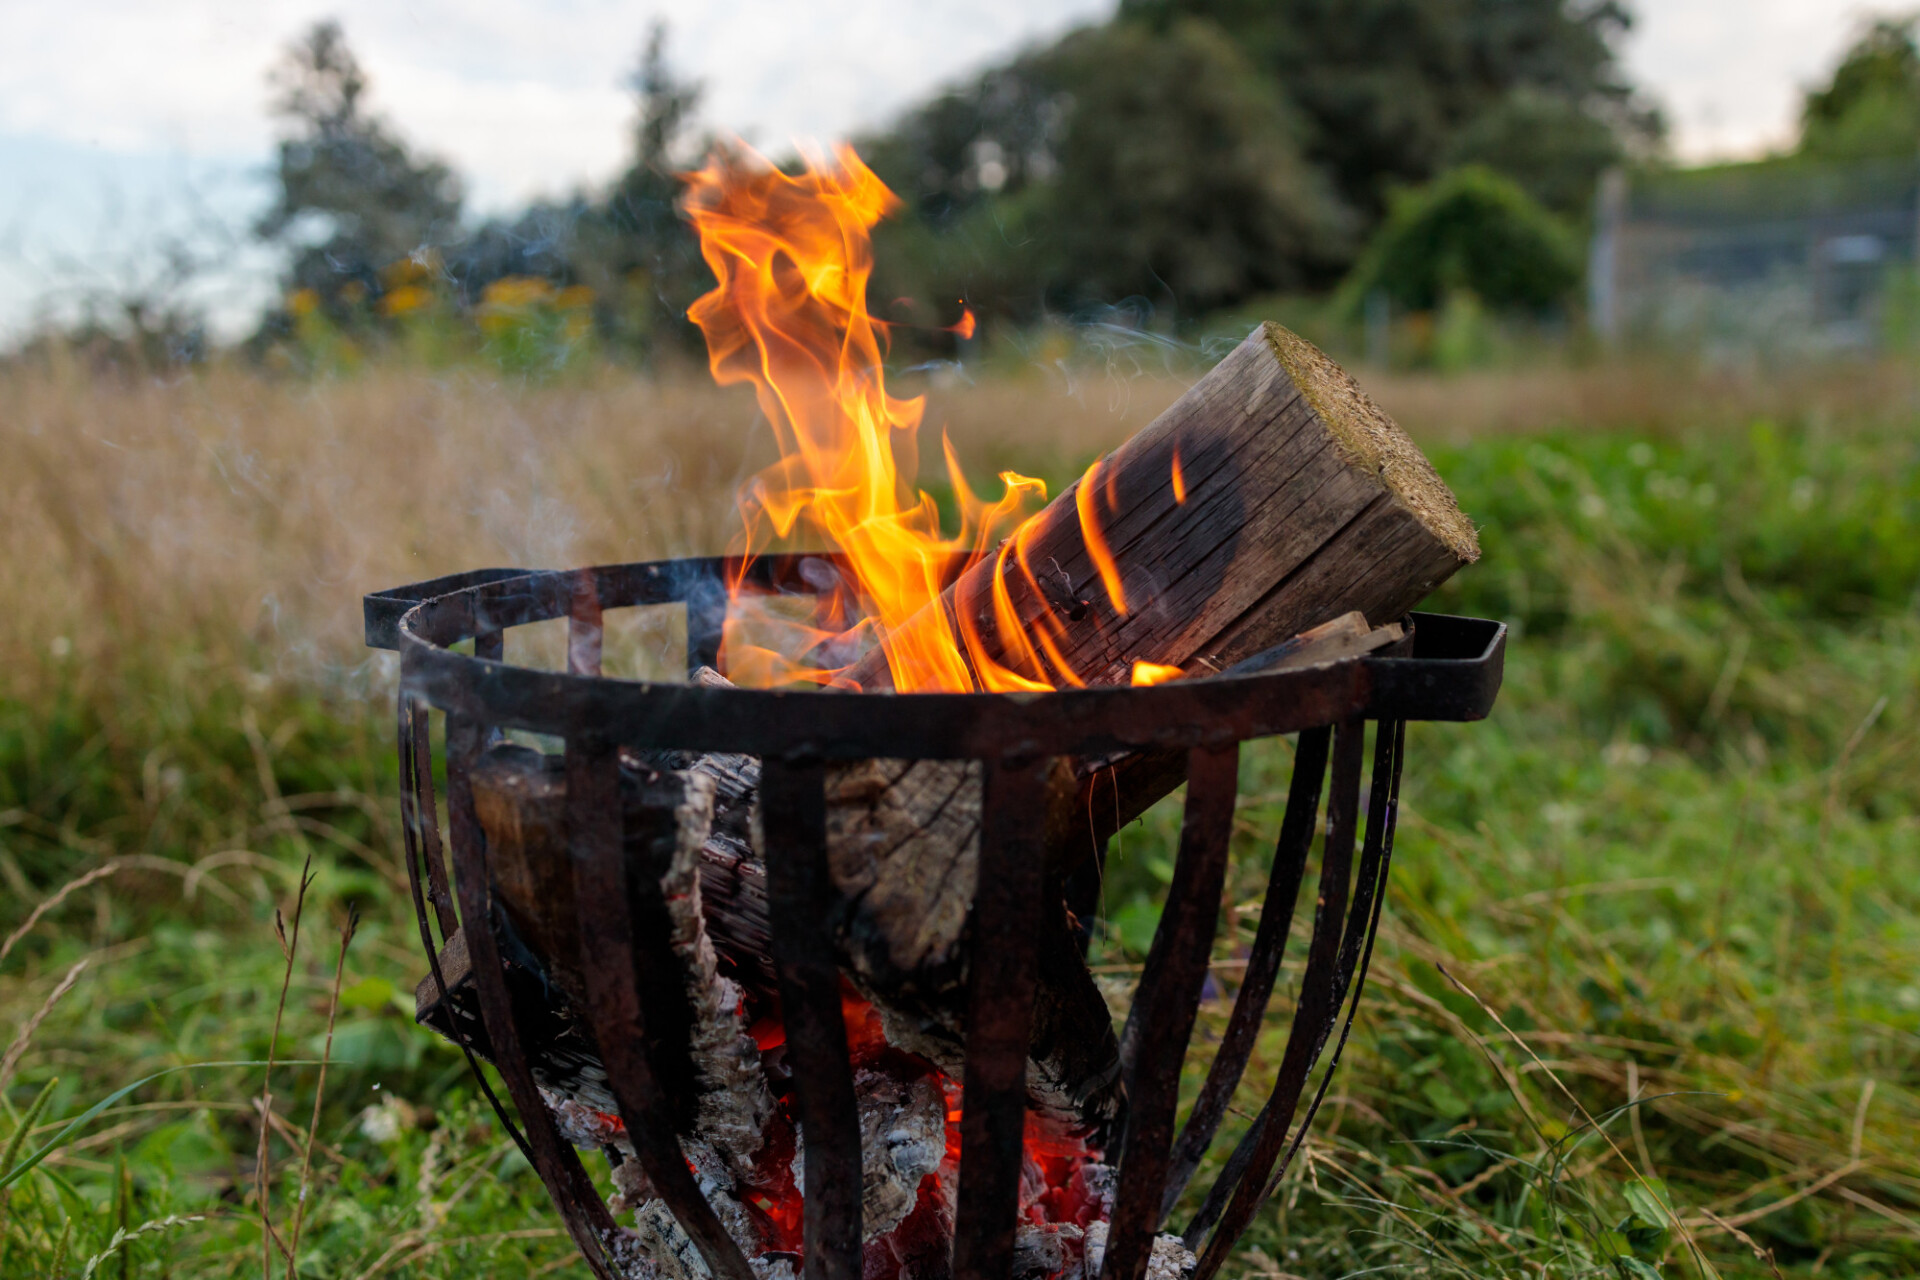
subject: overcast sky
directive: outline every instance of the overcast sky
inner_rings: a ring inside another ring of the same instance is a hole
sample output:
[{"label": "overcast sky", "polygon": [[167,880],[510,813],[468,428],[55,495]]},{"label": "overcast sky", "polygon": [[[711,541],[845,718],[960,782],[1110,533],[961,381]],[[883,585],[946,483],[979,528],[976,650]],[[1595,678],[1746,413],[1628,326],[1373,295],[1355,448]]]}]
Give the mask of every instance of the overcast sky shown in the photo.
[{"label": "overcast sky", "polygon": [[[920,95],[1009,51],[1111,11],[1110,0],[458,0],[0,0],[0,300],[0,332],[18,325],[50,290],[71,286],[84,268],[131,272],[155,225],[242,219],[261,197],[259,173],[270,148],[264,76],[282,44],[318,17],[337,16],[372,77],[374,102],[410,139],[454,163],[482,211],[607,180],[625,158],[633,104],[623,84],[653,16],[669,21],[674,63],[705,83],[704,121],[778,149],[794,138],[829,139],[881,121]],[[1690,158],[1750,154],[1790,139],[1799,89],[1826,70],[1869,7],[1837,0],[1637,0],[1638,25],[1625,50],[1630,71],[1667,110],[1679,154]],[[259,277],[268,264],[238,245],[234,253]],[[190,189],[209,207],[210,219],[182,199]]]}]

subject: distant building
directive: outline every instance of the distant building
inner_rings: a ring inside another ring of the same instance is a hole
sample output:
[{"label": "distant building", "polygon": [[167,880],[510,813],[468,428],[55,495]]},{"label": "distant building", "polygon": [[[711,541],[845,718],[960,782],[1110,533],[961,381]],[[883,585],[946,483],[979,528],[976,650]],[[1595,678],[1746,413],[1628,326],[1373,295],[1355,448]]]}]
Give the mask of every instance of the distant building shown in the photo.
[{"label": "distant building", "polygon": [[1910,307],[1920,236],[1920,158],[1910,162],[1880,162],[1840,168],[1791,159],[1663,172],[1611,172],[1601,183],[1589,269],[1589,316],[1596,331],[1610,342],[1677,343],[1762,351],[1812,351],[1871,347],[1885,341]]}]

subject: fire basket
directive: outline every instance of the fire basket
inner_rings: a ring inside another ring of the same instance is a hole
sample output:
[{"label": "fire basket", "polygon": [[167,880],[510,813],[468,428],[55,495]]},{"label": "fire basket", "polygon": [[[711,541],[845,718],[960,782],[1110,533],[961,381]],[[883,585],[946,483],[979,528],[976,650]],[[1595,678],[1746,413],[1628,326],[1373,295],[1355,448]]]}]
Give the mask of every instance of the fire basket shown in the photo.
[{"label": "fire basket", "polygon": [[[1135,1280],[1149,1272],[1211,1278],[1299,1148],[1344,1046],[1367,970],[1388,874],[1408,720],[1469,721],[1487,715],[1501,682],[1506,629],[1498,622],[1415,613],[1394,648],[1302,666],[1275,650],[1222,673],[1145,687],[1082,688],[1042,694],[876,694],[747,690],[710,677],[679,684],[608,678],[600,673],[603,612],[633,606],[684,604],[688,675],[716,666],[731,587],[806,594],[833,557],[766,556],[754,560],[684,559],[561,571],[481,570],[367,596],[367,643],[400,652],[399,750],[409,874],[431,977],[422,984],[422,1017],[462,1046],[503,1122],[540,1176],[589,1266],[602,1278],[662,1275],[659,1240],[680,1241],[682,1274],[748,1280],[795,1274],[853,1280],[863,1275],[863,1103],[856,1103],[854,1027],[831,880],[829,795],[835,773],[859,762],[959,761],[980,780],[977,868],[965,929],[963,1049],[943,1108],[955,1194],[939,1210],[951,1249],[917,1272],[982,1280],[1048,1274]],[[688,1103],[681,1067],[659,1048],[689,1016],[670,975],[687,963],[675,888],[649,821],[697,808],[684,788],[649,808],[639,789],[701,757],[733,761],[756,789],[752,843],[763,861],[773,1031],[756,1022],[754,1036],[797,1121],[798,1237],[747,1256],[735,1219],[783,1212],[714,1195],[715,1174],[683,1144]],[[1083,927],[1097,912],[1100,856],[1066,876],[1041,856],[1050,774],[1066,761],[1081,769],[1155,767],[1188,786],[1173,882],[1118,1044],[1115,1104],[1094,1129],[1076,1132],[1075,1206],[1034,1227],[1029,1065],[1042,949],[1055,916]],[[1240,743],[1288,733],[1299,735],[1267,896],[1228,1023],[1185,1125],[1176,1129],[1178,1088],[1209,967],[1234,815]],[[1189,1221],[1168,1222],[1219,1128],[1267,1010],[1326,793],[1316,904],[1284,1056],[1269,1098]],[[562,857],[511,867],[476,806],[476,773],[510,752],[553,797]],[[609,1208],[575,1150],[586,1144],[636,1156],[651,1198],[670,1215],[649,1256]],[[568,671],[539,670],[502,661],[506,630],[569,618]],[[436,789],[429,709],[445,713],[444,794]],[[592,1059],[597,1093],[557,1087],[569,1064]],[[559,754],[504,745],[507,729],[561,740]],[[492,1060],[518,1113],[516,1126],[474,1059]],[[1361,835],[1361,792],[1370,721],[1372,766]],[[437,812],[445,804],[449,868]]]}]

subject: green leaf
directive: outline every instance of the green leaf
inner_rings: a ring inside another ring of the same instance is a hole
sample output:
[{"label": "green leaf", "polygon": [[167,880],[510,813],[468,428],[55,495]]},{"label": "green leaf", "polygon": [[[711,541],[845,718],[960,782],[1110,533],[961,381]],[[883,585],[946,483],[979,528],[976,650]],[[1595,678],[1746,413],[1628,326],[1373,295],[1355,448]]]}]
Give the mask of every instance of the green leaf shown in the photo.
[{"label": "green leaf", "polygon": [[371,976],[344,989],[340,995],[340,1004],[343,1008],[379,1011],[384,1009],[393,999],[397,992],[395,984],[385,977]]},{"label": "green leaf", "polygon": [[[241,1067],[267,1067],[269,1063],[259,1060],[243,1061],[222,1061],[188,1064],[165,1069],[142,1078],[110,1094],[63,1127],[54,1137],[19,1164],[0,1174],[0,1190],[7,1188],[30,1172],[48,1156],[65,1144],[74,1133],[102,1112],[147,1084],[170,1075],[190,1070]],[[277,1067],[321,1065],[317,1060],[289,1060],[270,1064]]]},{"label": "green leaf", "polygon": [[1655,1178],[1636,1179],[1625,1184],[1624,1194],[1636,1218],[1647,1225],[1665,1229],[1671,1222],[1672,1217],[1670,1196],[1663,1181]]}]

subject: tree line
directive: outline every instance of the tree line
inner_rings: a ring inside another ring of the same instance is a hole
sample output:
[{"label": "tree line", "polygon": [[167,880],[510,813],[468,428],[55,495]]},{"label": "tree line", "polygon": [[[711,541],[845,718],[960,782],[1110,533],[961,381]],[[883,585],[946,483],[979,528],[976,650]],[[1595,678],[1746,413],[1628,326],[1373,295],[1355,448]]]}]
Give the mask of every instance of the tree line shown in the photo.
[{"label": "tree line", "polygon": [[[936,333],[963,301],[987,324],[1101,316],[1170,328],[1280,292],[1325,296],[1352,315],[1371,299],[1423,311],[1462,291],[1495,308],[1546,314],[1568,310],[1582,273],[1581,243],[1599,176],[1612,165],[1659,163],[1663,122],[1623,73],[1618,50],[1632,19],[1618,0],[1122,0],[1111,20],[1084,26],[939,91],[854,143],[906,206],[877,232],[876,300],[886,317]],[[285,291],[248,345],[263,355],[406,332],[476,331],[502,361],[536,365],[590,345],[643,358],[698,343],[683,313],[710,282],[692,233],[677,211],[678,171],[716,142],[697,128],[700,88],[673,69],[664,26],[650,29],[630,79],[635,107],[628,164],[609,185],[485,220],[466,216],[461,179],[368,106],[369,81],[337,22],[321,21],[290,44],[270,76],[277,141],[273,203],[252,231],[285,252]],[[1869,21],[1826,85],[1806,92],[1798,154],[1827,162],[1920,150],[1920,56],[1915,19]]]}]

